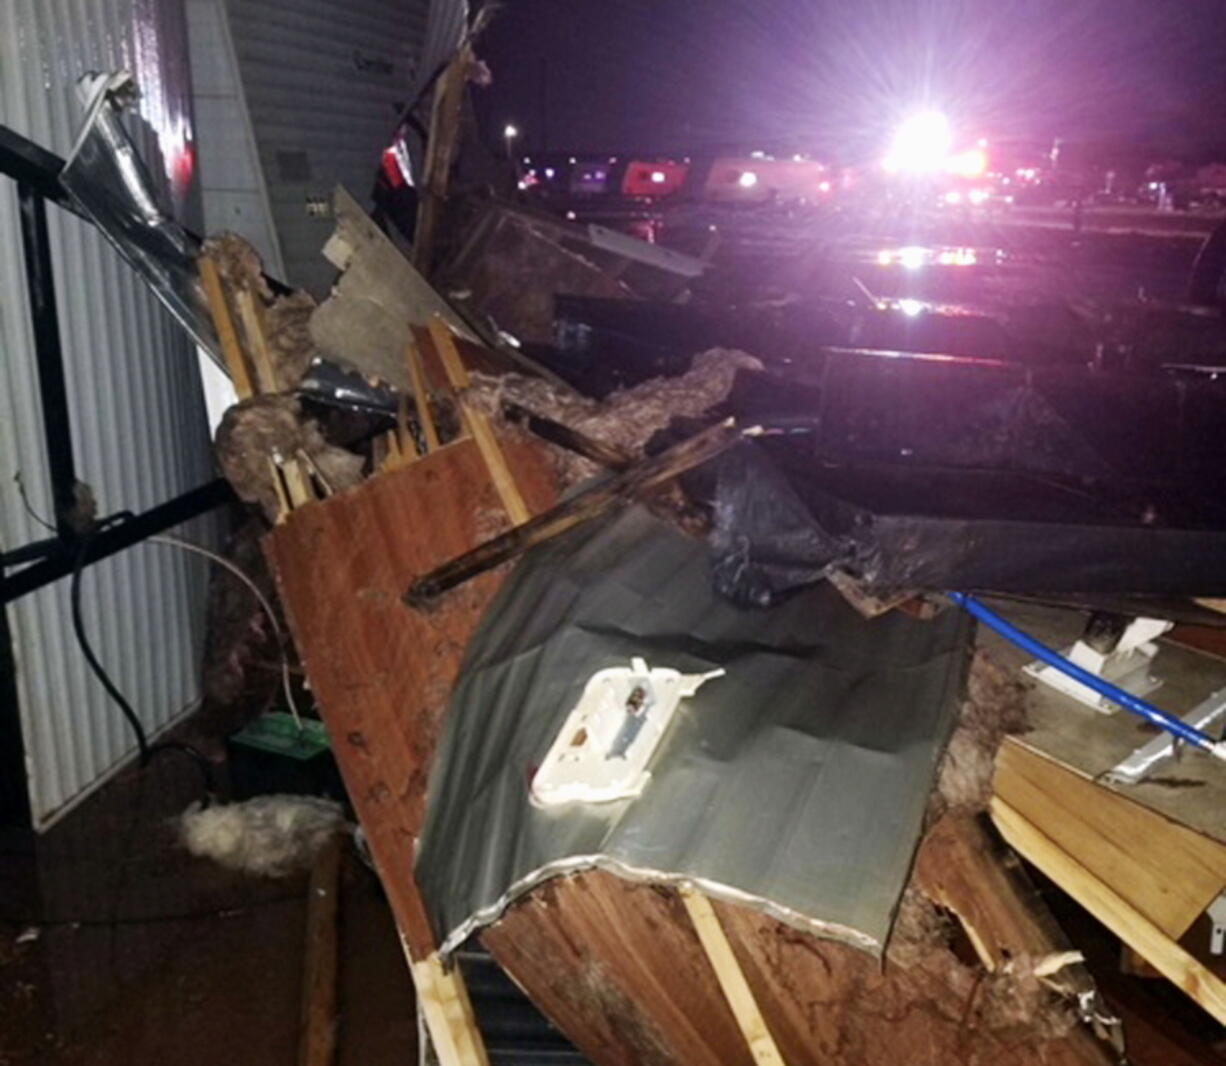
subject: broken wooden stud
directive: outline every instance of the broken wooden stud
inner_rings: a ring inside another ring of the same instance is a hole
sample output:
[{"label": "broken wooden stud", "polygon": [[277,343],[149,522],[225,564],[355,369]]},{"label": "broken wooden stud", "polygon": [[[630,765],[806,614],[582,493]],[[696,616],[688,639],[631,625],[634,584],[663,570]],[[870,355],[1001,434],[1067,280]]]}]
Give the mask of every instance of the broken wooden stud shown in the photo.
[{"label": "broken wooden stud", "polygon": [[489,1066],[489,1059],[473,1011],[466,987],[456,963],[446,970],[436,952],[423,960],[412,962],[411,971],[418,998],[434,1048],[441,1066]]},{"label": "broken wooden stud", "polygon": [[337,975],[338,937],[337,919],[340,882],[341,838],[335,834],[324,846],[314,864],[308,885],[306,941],[297,1066],[331,1066],[335,1059],[337,1018]]},{"label": "broken wooden stud", "polygon": [[414,265],[424,274],[429,275],[434,258],[435,237],[444,203],[447,199],[450,173],[460,135],[465,86],[473,59],[471,44],[466,40],[455,53],[437,82],[426,142],[426,157],[422,170],[421,192],[413,251]]},{"label": "broken wooden stud", "polygon": [[235,301],[253,365],[260,392],[272,394],[281,390],[272,362],[259,310],[254,296],[249,290],[241,289],[235,292]]},{"label": "broken wooden stud", "polygon": [[214,260],[209,255],[201,255],[197,261],[202,283],[224,359],[238,398],[242,400],[254,395],[254,390],[230,311],[218,269]]},{"label": "broken wooden stud", "polygon": [[488,541],[429,572],[411,586],[404,597],[411,607],[423,607],[440,594],[526,551],[604,513],[619,503],[629,501],[722,453],[744,437],[762,432],[759,427],[742,430],[729,418],[653,457],[648,458],[608,481],[588,487],[546,512]]},{"label": "broken wooden stud", "polygon": [[454,336],[449,326],[441,316],[433,315],[429,324],[430,335],[452,388],[456,390],[459,409],[463,420],[477,445],[488,468],[505,510],[516,527],[528,521],[531,514],[515,482],[493,429],[486,414],[467,401],[463,393],[469,384],[469,377],[456,345]]},{"label": "broken wooden stud", "polygon": [[268,456],[267,460],[273,488],[278,500],[278,512],[277,523],[283,522],[293,509],[280,466],[272,456]]},{"label": "broken wooden stud", "polygon": [[736,1021],[748,1045],[754,1061],[762,1066],[784,1066],[784,1061],[722,927],[709,899],[691,886],[682,886],[680,894],[700,942]]},{"label": "broken wooden stud", "polygon": [[314,458],[302,448],[296,450],[295,456],[310,475],[323,497],[331,497],[334,493],[334,488]]},{"label": "broken wooden stud", "polygon": [[274,463],[279,469],[284,479],[285,488],[289,499],[290,509],[296,509],[310,502],[316,498],[311,488],[309,479],[296,458],[274,454],[273,459]]}]

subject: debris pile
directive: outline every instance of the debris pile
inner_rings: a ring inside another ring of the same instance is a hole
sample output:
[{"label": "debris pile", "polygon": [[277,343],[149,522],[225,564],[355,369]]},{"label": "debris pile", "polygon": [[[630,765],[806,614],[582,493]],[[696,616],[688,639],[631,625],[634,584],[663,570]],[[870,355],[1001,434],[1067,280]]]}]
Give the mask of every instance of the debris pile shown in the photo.
[{"label": "debris pile", "polygon": [[[462,974],[446,958],[473,933],[596,1063],[728,1061],[715,1041],[766,1031],[777,1060],[886,1063],[905,1051],[916,1061],[1106,1063],[1109,1054],[1090,1036],[1119,1037],[1084,965],[986,819],[1014,844],[1050,816],[1021,766],[1004,800],[999,773],[1029,727],[1026,693],[1014,674],[975,646],[959,589],[1082,597],[1226,592],[1225,513],[1189,479],[1189,469],[1222,472],[1210,442],[1225,424],[1209,387],[1115,378],[1069,359],[1089,335],[1144,334],[1134,320],[1071,309],[1063,326],[1021,305],[962,317],[938,308],[910,324],[856,275],[853,297],[835,287],[837,256],[821,264],[827,290],[810,300],[797,290],[764,305],[758,278],[722,305],[702,260],[601,228],[450,188],[460,93],[476,61],[469,39],[439,79],[416,242],[408,255],[340,188],[333,197],[336,230],[323,252],[341,274],[325,302],[269,284],[249,247],[229,235],[205,245],[201,276],[239,399],[218,430],[217,456],[239,495],[273,524],[265,546],[352,798],[395,910],[423,1003],[462,1002]],[[602,767],[636,745],[649,771],[630,792],[545,810],[527,790],[543,759]],[[248,866],[259,830],[225,807],[192,815],[191,847]],[[1173,430],[1170,454],[1152,458],[1086,416],[1135,410],[1140,396],[1155,398],[1151,430]],[[721,678],[670,704],[650,686],[672,676]],[[1009,330],[1034,340],[1040,366],[1014,360]],[[643,684],[615,695],[606,674],[627,668]],[[435,1043],[455,1038],[426,1008]],[[667,524],[649,512],[669,493]],[[1143,358],[1168,358],[1150,338]]]}]

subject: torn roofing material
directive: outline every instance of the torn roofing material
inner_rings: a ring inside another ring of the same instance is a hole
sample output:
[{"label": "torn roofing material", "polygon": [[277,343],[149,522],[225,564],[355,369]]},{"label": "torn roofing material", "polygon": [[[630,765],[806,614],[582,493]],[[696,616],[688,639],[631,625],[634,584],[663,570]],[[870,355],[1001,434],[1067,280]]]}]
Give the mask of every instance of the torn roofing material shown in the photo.
[{"label": "torn roofing material", "polygon": [[[695,881],[709,893],[750,904],[805,929],[880,953],[911,864],[938,760],[953,723],[969,647],[969,625],[952,612],[926,623],[895,613],[870,621],[859,616],[827,585],[814,586],[767,610],[739,610],[714,593],[706,548],[636,507],[608,523],[578,531],[529,554],[503,586],[472,642],[452,701],[432,778],[415,874],[445,952],[452,950],[476,928],[497,919],[509,902],[553,875],[596,866],[636,879]],[[530,802],[529,784],[591,676],[599,670],[629,664],[633,656],[690,674],[726,669],[683,704],[649,765],[651,779],[637,799],[543,809]]]}]

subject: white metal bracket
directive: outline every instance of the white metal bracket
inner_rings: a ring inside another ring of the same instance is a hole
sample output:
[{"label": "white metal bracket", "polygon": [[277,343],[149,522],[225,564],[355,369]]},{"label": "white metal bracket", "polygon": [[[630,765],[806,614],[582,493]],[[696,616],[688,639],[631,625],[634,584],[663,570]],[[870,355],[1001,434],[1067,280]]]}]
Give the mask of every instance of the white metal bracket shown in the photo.
[{"label": "white metal bracket", "polygon": [[[1098,652],[1082,639],[1061,653],[1073,663],[1136,696],[1143,697],[1158,688],[1163,682],[1151,673],[1152,661],[1158,649],[1154,641],[1174,624],[1167,620],[1141,617],[1134,620],[1124,632],[1114,650],[1108,653]],[[1039,681],[1102,713],[1111,714],[1119,709],[1115,703],[1054,667],[1035,660],[1024,667],[1025,672]]]}]

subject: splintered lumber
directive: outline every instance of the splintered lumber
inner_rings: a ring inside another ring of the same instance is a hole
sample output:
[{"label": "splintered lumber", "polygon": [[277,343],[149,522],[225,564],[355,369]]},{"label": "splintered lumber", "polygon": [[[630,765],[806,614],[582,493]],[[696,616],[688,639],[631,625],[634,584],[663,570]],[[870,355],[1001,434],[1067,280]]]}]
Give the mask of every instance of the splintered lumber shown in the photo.
[{"label": "splintered lumber", "polygon": [[521,495],[487,416],[469,402],[462,392],[469,387],[469,376],[457,349],[455,339],[447,323],[435,314],[429,324],[430,334],[451,386],[458,394],[458,403],[466,426],[476,442],[488,467],[505,509],[513,524],[517,526],[529,520],[530,512]]},{"label": "splintered lumber", "polygon": [[993,821],[1009,844],[1145,959],[1169,980],[1196,1001],[1220,1023],[1226,1024],[1226,984],[1188,952],[1118,890],[1117,884],[1102,880],[1078,858],[1066,851],[1049,833],[1049,826],[1040,828],[998,796],[993,796],[990,809]]},{"label": "splintered lumber", "polygon": [[756,1063],[766,1066],[783,1066],[783,1060],[709,900],[688,886],[681,889],[681,897],[721,988]]},{"label": "splintered lumber", "polygon": [[[926,898],[956,916],[983,966],[992,974],[1028,966],[1048,988],[1074,1004],[1100,1003],[1097,987],[1079,952],[1075,951],[1029,879],[1016,856],[1000,845],[977,815],[948,812],[926,834],[914,868],[912,883]],[[1120,1045],[1121,1035],[1117,1026],[1103,1024],[1102,1036]]]},{"label": "splintered lumber", "polygon": [[411,963],[412,975],[419,1003],[424,1014],[440,1066],[489,1066],[489,1060],[477,1026],[465,983],[460,976],[457,964],[449,970],[444,968],[437,954],[431,954],[427,959]]},{"label": "splintered lumber", "polygon": [[263,325],[254,295],[248,290],[235,291],[235,300],[261,392],[267,393],[280,391],[280,387],[274,370]]},{"label": "splintered lumber", "polygon": [[[596,1066],[683,1063],[687,1066],[754,1066],[755,1062],[680,896],[672,887],[631,882],[604,871],[590,871],[548,881],[507,910],[501,920],[480,933],[485,947],[539,1007]],[[888,963],[848,944],[803,933],[749,907],[714,901],[710,903],[781,1057],[790,1066],[951,1066],[1105,1066],[1113,1060],[1083,1028],[1057,1039],[1023,1026],[997,1030],[984,1025],[970,1000],[983,972],[959,963],[944,945],[910,968]]]},{"label": "splintered lumber", "polygon": [[340,884],[341,838],[335,834],[323,847],[313,866],[308,887],[306,944],[297,1066],[331,1066],[335,1058],[337,1018],[338,905]]},{"label": "splintered lumber", "polygon": [[606,512],[619,503],[629,501],[716,456],[756,430],[740,430],[732,419],[727,419],[653,457],[646,459],[606,482],[590,486],[547,512],[511,529],[428,573],[412,584],[405,595],[406,603],[419,606],[526,551]]},{"label": "splintered lumber", "polygon": [[1226,846],[1092,781],[1012,737],[997,753],[994,794],[1104,883],[1168,937],[1176,941],[1226,886]]},{"label": "splintered lumber", "polygon": [[254,395],[254,390],[230,311],[216,263],[209,255],[201,255],[198,259],[198,266],[206,298],[222,350],[223,357],[235,388],[237,396],[241,400]]},{"label": "splintered lumber", "polygon": [[1036,959],[1066,948],[1051,917],[1043,913],[1044,906],[1031,887],[1020,880],[1021,871],[1010,869],[990,835],[974,816],[947,813],[929,830],[915,866],[912,883],[930,900],[954,914],[963,926],[982,964],[992,973],[1023,954]]}]

